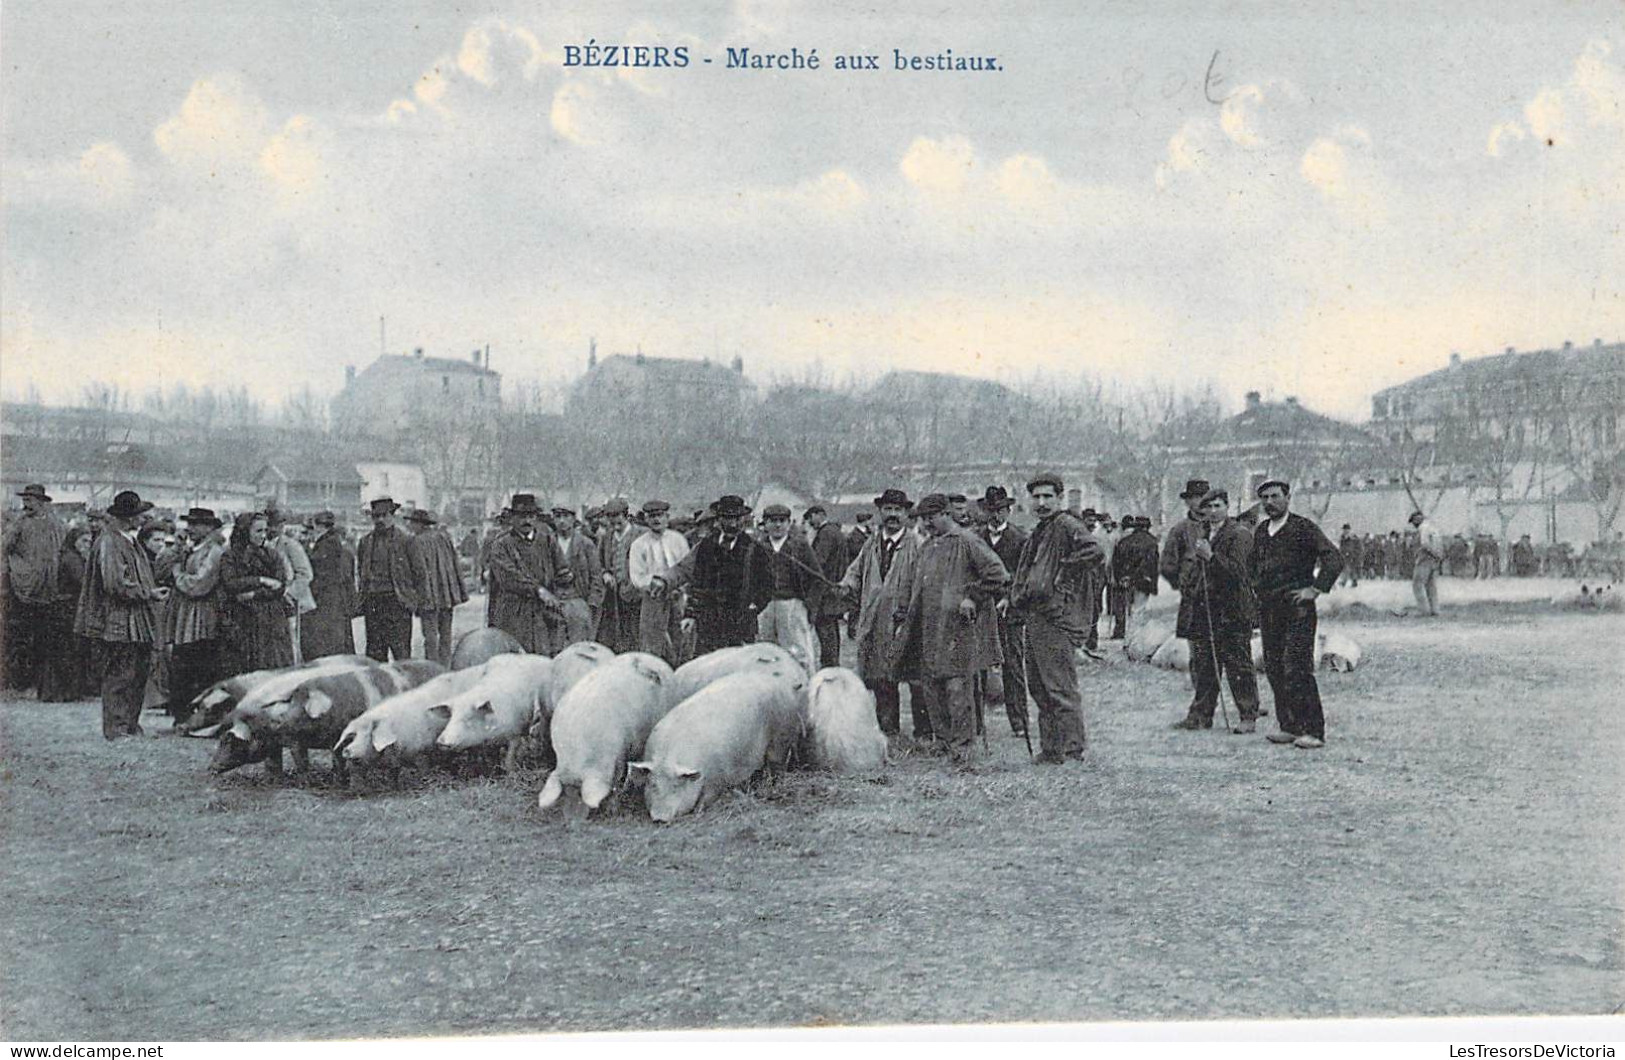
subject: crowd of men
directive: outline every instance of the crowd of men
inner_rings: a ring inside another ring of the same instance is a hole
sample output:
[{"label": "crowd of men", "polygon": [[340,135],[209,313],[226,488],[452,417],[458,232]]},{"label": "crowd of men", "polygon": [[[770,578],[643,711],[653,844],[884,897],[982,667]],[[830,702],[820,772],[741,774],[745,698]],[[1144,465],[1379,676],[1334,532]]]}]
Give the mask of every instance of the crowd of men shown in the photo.
[{"label": "crowd of men", "polygon": [[[1625,550],[1617,534],[1615,540],[1594,543],[1578,554],[1570,542],[1534,543],[1526,532],[1504,549],[1493,534],[1479,532],[1470,534],[1454,533],[1441,538],[1438,573],[1444,576],[1473,579],[1505,577],[1608,577],[1617,579],[1625,575]],[[1419,533],[1411,526],[1382,533],[1358,533],[1347,523],[1342,525],[1339,546],[1345,558],[1344,584],[1357,585],[1360,579],[1412,580],[1422,551]]]}]

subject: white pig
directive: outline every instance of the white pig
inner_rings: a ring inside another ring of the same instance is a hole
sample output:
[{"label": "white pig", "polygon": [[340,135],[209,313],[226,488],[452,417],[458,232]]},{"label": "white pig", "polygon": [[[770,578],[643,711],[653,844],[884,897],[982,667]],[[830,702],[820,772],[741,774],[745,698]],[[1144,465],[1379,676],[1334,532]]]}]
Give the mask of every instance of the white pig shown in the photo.
[{"label": "white pig", "polygon": [[678,705],[656,725],[648,740],[644,760],[630,763],[629,768],[646,782],[645,792],[651,818],[666,823],[688,812],[699,810],[720,793],[747,782],[762,767],[786,765],[806,725],[804,698],[784,671],[746,670],[718,679]]},{"label": "white pig", "polygon": [[1150,660],[1152,664],[1163,668],[1185,672],[1189,672],[1191,647],[1189,641],[1183,638],[1171,637],[1156,650]]},{"label": "white pig", "polygon": [[568,645],[556,655],[546,691],[546,699],[549,712],[555,709],[569,690],[587,674],[600,665],[615,658],[613,650],[599,643],[587,641]]},{"label": "white pig", "polygon": [[487,662],[481,680],[467,690],[432,708],[432,712],[446,720],[446,726],[436,739],[438,745],[455,751],[506,743],[505,766],[511,770],[516,762],[520,741],[526,736],[535,715],[544,698],[544,689],[551,672],[552,660],[544,655],[499,655]]},{"label": "white pig", "polygon": [[807,720],[813,763],[836,772],[864,773],[880,770],[886,759],[887,741],[878,724],[874,696],[856,673],[842,667],[829,667],[820,670],[812,677],[807,694]]},{"label": "white pig", "polygon": [[1319,663],[1337,672],[1350,672],[1360,664],[1362,651],[1358,643],[1346,634],[1339,631],[1321,632],[1317,638],[1319,650]]},{"label": "white pig", "polygon": [[558,763],[538,795],[539,808],[549,811],[568,791],[579,795],[579,805],[587,811],[598,809],[621,783],[626,761],[641,754],[649,734],[667,710],[667,690],[674,672],[662,659],[646,653],[635,652],[622,655],[584,675],[561,699],[551,718],[550,735]]},{"label": "white pig", "polygon": [[419,687],[393,696],[366,711],[347,726],[334,748],[352,761],[368,762],[387,752],[391,759],[411,758],[430,750],[445,726],[447,718],[430,710],[474,686],[485,674],[485,663],[474,667],[441,674]]},{"label": "white pig", "polygon": [[1158,649],[1175,635],[1173,624],[1152,620],[1148,620],[1130,632],[1125,645],[1126,653],[1131,660],[1143,662],[1152,660]]},{"label": "white pig", "polygon": [[794,656],[784,648],[772,643],[755,643],[719,649],[693,659],[676,670],[668,695],[671,706],[675,706],[722,677],[745,670],[778,668],[789,673],[789,667],[801,668]]}]

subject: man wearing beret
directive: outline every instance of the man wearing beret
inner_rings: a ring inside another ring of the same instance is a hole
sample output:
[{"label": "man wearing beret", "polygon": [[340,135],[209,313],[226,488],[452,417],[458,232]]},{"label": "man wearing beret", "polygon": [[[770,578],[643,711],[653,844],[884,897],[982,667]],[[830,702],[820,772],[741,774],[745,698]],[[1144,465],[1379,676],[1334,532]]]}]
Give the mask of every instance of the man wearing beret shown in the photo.
[{"label": "man wearing beret", "polygon": [[56,596],[60,552],[67,530],[51,508],[51,498],[41,484],[29,484],[18,494],[22,502],[22,512],[7,519],[3,540],[5,596],[3,601],[4,631],[4,686],[21,690],[38,686],[48,651],[43,637],[49,627],[48,618]]},{"label": "man wearing beret", "polygon": [[631,585],[641,596],[638,635],[638,649],[660,657],[670,664],[677,665],[677,649],[683,635],[680,624],[683,608],[682,594],[667,591],[671,570],[690,553],[687,539],[668,527],[670,504],[662,500],[649,500],[641,508],[646,522],[646,531],[632,542],[628,557],[628,568]]},{"label": "man wearing beret", "polygon": [[[1023,633],[1019,617],[1011,612],[1008,588],[995,606],[1001,658],[998,682],[987,680],[993,702],[1003,702],[1013,735],[1025,735],[1028,728],[1027,686],[1022,645]],[[1027,534],[1007,520],[1014,501],[1003,487],[988,486],[979,503],[987,519],[976,532],[1001,560],[1008,572],[1016,571]]]},{"label": "man wearing beret", "polygon": [[1059,475],[1047,472],[1032,479],[1027,485],[1033,513],[1039,521],[1021,551],[1011,589],[1011,607],[1024,621],[1028,686],[1039,712],[1040,763],[1055,764],[1084,759],[1086,738],[1074,652],[1087,638],[1082,622],[1085,607],[1080,597],[1090,582],[1085,573],[1104,564],[1104,552],[1078,518],[1062,510],[1064,483]]},{"label": "man wearing beret", "polygon": [[1317,631],[1316,597],[1333,589],[1343,566],[1341,554],[1313,521],[1289,512],[1290,488],[1287,483],[1273,479],[1257,488],[1267,520],[1254,532],[1249,571],[1258,601],[1265,671],[1273,694],[1279,731],[1267,735],[1272,744],[1293,744],[1302,749],[1318,749],[1324,745],[1324,717],[1315,674],[1313,653]]},{"label": "man wearing beret", "polygon": [[1248,573],[1253,534],[1228,514],[1229,498],[1224,489],[1210,489],[1198,506],[1206,534],[1195,540],[1180,572],[1180,602],[1175,635],[1189,641],[1190,668],[1196,691],[1185,718],[1173,725],[1180,730],[1211,730],[1220,691],[1221,672],[1226,675],[1240,716],[1232,731],[1237,734],[1253,734],[1259,709],[1258,691],[1251,659],[1251,633],[1258,612]]},{"label": "man wearing beret", "polygon": [[907,601],[896,609],[893,620],[899,623],[896,673],[923,691],[935,738],[958,763],[968,762],[973,752],[977,724],[973,697],[976,674],[1002,662],[994,610],[1011,578],[992,548],[955,522],[948,497],[929,493],[915,507],[929,535],[914,564]]},{"label": "man wearing beret", "polygon": [[[853,558],[841,580],[842,590],[856,598],[858,609],[856,620],[848,628],[857,649],[857,672],[875,696],[877,719],[882,732],[890,736],[900,735],[900,694],[894,647],[897,636],[895,614],[900,607],[906,608],[912,585],[913,572],[920,550],[920,540],[905,527],[906,516],[913,503],[901,489],[887,489],[873,501],[882,522],[878,533],[871,535]],[[927,740],[933,732],[924,697],[910,694],[914,738]]]},{"label": "man wearing beret", "polygon": [[387,496],[370,501],[369,512],[375,527],[357,543],[357,566],[366,655],[376,661],[389,662],[391,655],[397,661],[409,658],[415,590],[406,534],[398,527],[396,514],[401,506]]}]

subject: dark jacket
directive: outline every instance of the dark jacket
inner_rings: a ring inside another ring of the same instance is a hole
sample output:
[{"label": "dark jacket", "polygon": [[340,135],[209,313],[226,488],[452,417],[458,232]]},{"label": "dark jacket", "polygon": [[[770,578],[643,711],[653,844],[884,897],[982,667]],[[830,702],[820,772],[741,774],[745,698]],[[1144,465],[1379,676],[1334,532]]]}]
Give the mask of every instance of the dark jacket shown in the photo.
[{"label": "dark jacket", "polygon": [[491,625],[513,635],[528,653],[546,654],[551,646],[550,628],[554,621],[554,612],[540,600],[538,589],[545,588],[556,595],[574,580],[555,535],[546,526],[539,526],[529,541],[513,530],[503,534],[492,549],[490,560],[494,592]]},{"label": "dark jacket", "polygon": [[308,660],[338,654],[355,654],[352,619],[359,611],[356,588],[356,558],[340,532],[329,529],[309,547],[308,554],[313,574],[310,588],[317,607],[300,618],[301,653]]},{"label": "dark jacket", "polygon": [[1251,580],[1259,602],[1264,605],[1280,602],[1288,593],[1312,586],[1324,593],[1332,590],[1343,569],[1342,555],[1313,521],[1293,513],[1289,515],[1280,532],[1271,538],[1266,525],[1260,525],[1253,538],[1249,562]]},{"label": "dark jacket", "polygon": [[816,558],[811,548],[801,536],[791,532],[777,553],[766,536],[757,542],[751,555],[747,585],[750,602],[760,610],[776,599],[799,599],[806,602],[819,583],[815,572],[819,570]]},{"label": "dark jacket", "polygon": [[[1021,554],[1029,535],[1020,528],[1008,523],[995,545],[988,524],[984,524],[975,531],[977,537],[989,546],[1012,575],[1017,568]],[[1007,598],[1009,594],[1008,589],[1003,595]]]},{"label": "dark jacket", "polygon": [[[901,679],[967,677],[1003,661],[995,619],[995,604],[1008,590],[1011,577],[988,543],[957,526],[942,535],[932,535],[921,545],[910,579],[910,588],[900,641],[894,646],[898,653],[896,672]],[[969,599],[977,606],[973,619],[966,621],[959,612],[962,601]]]},{"label": "dark jacket", "polygon": [[603,567],[599,558],[600,544],[577,527],[568,539],[561,539],[561,548],[566,564],[572,573],[572,581],[561,593],[562,597],[583,599],[594,610],[601,606],[605,593],[605,587],[602,580]]},{"label": "dark jacket", "polygon": [[1181,596],[1175,635],[1182,638],[1208,635],[1210,618],[1214,633],[1250,631],[1257,623],[1257,604],[1251,583],[1249,561],[1253,546],[1253,532],[1235,519],[1229,519],[1208,537],[1213,550],[1212,561],[1202,561],[1196,555],[1193,542],[1181,568],[1178,586]]},{"label": "dark jacket", "polygon": [[[291,636],[283,601],[285,568],[281,557],[268,546],[247,544],[241,547],[228,547],[220,559],[219,591],[221,595],[220,627],[229,672],[238,674],[260,669],[273,669],[293,665]],[[263,584],[262,578],[275,579],[275,586]]]},{"label": "dark jacket", "polygon": [[409,551],[410,536],[397,526],[381,531],[375,528],[360,539],[356,550],[358,591],[364,596],[371,591],[374,580],[389,585],[400,604],[409,610],[416,610],[416,594]]},{"label": "dark jacket", "polygon": [[1026,616],[1042,616],[1065,633],[1075,645],[1081,645],[1088,633],[1081,618],[1085,587],[1090,584],[1089,571],[1099,571],[1104,562],[1104,551],[1077,517],[1063,510],[1040,522],[1024,544],[1010,590],[1012,610]]},{"label": "dark jacket", "polygon": [[[811,546],[817,567],[829,582],[839,583],[851,559],[847,536],[833,523],[827,522],[813,535]],[[815,582],[807,600],[810,618],[835,617],[845,613],[846,605],[841,594],[822,582]]]},{"label": "dark jacket", "polygon": [[116,529],[110,528],[99,534],[92,551],[80,593],[73,630],[80,636],[107,641],[152,644],[157,633],[154,612],[157,589],[149,556],[143,548]]},{"label": "dark jacket", "polygon": [[423,612],[452,609],[469,599],[462,581],[456,549],[448,533],[441,528],[431,527],[409,537],[407,551],[413,578],[413,595],[416,609]]},{"label": "dark jacket", "polygon": [[1188,516],[1170,529],[1163,543],[1158,572],[1173,588],[1178,589],[1181,570],[1195,541],[1203,536],[1203,523]]},{"label": "dark jacket", "polygon": [[1159,566],[1158,542],[1148,530],[1135,529],[1116,543],[1111,556],[1112,583],[1120,587],[1154,596],[1158,592]]}]

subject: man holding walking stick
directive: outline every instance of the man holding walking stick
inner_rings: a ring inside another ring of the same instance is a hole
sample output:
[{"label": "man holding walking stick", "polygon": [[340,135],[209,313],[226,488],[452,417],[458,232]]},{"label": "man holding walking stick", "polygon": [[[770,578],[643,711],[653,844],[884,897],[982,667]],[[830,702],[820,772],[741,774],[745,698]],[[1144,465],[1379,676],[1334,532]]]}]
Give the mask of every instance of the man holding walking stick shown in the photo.
[{"label": "man holding walking stick", "polygon": [[1253,734],[1260,705],[1249,644],[1257,610],[1249,574],[1249,558],[1253,548],[1252,532],[1228,516],[1228,493],[1222,489],[1209,489],[1198,504],[1201,533],[1192,543],[1179,572],[1181,599],[1175,635],[1189,640],[1195,694],[1186,717],[1172,726],[1180,730],[1212,729],[1215,708],[1220,699],[1221,673],[1227,675],[1239,715],[1233,734]]}]

